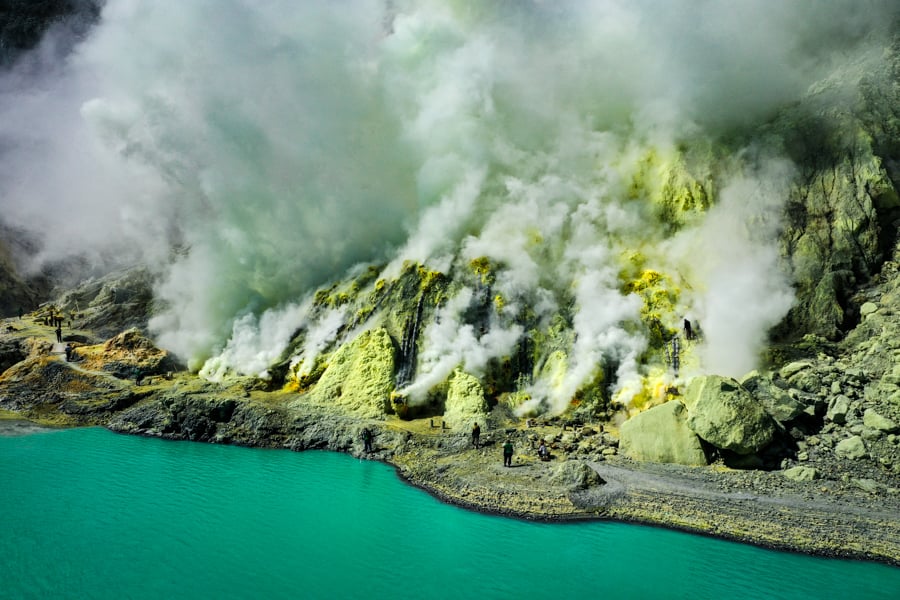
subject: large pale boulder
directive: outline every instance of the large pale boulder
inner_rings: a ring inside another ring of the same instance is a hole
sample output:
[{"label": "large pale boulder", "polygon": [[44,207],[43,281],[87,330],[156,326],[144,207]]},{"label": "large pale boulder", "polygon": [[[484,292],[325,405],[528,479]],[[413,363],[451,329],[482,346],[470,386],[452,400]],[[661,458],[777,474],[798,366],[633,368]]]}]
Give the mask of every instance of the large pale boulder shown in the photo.
[{"label": "large pale boulder", "polygon": [[476,420],[483,427],[488,408],[481,382],[474,376],[457,368],[450,377],[448,390],[443,419],[453,429],[468,429]]},{"label": "large pale boulder", "polygon": [[360,416],[371,418],[382,416],[389,410],[389,396],[394,387],[395,349],[392,341],[385,328],[376,328],[362,333],[352,341],[341,346],[328,360],[328,365],[311,394],[314,400],[339,405]]},{"label": "large pale boulder", "polygon": [[120,378],[130,378],[138,375],[145,376],[163,374],[176,369],[175,363],[167,351],[158,348],[136,328],[131,328],[106,341],[102,346],[79,349],[82,369],[109,372]]},{"label": "large pale boulder", "polygon": [[734,379],[715,375],[694,377],[689,385],[684,396],[684,402],[688,410],[687,426],[701,438],[717,448],[730,450],[738,454],[748,454],[755,453],[771,442],[775,433],[775,423],[758,401]]},{"label": "large pale boulder", "polygon": [[707,460],[699,438],[687,425],[687,414],[684,406],[680,401],[674,400],[640,413],[623,423],[620,429],[619,449],[621,453],[635,460],[664,463],[673,463],[687,465],[706,465]]}]

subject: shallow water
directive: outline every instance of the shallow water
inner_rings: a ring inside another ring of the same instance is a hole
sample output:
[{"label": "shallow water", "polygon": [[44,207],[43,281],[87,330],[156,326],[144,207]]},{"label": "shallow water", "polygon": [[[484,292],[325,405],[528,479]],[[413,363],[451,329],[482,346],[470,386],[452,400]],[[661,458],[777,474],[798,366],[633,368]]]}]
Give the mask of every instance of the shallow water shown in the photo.
[{"label": "shallow water", "polygon": [[877,564],[812,558],[654,528],[604,522],[569,524],[532,523],[479,514],[448,506],[401,482],[389,466],[333,453],[260,450],[123,436],[94,428],[0,438],[0,508],[4,525],[0,533],[0,597],[7,598],[469,598],[900,598],[900,569]]}]

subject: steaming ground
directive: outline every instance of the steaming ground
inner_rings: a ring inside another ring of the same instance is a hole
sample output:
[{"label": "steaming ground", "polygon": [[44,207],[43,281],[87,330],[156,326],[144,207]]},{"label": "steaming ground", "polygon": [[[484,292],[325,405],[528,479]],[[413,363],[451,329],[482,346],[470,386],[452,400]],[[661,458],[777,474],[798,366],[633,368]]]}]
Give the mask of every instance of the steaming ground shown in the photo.
[{"label": "steaming ground", "polygon": [[526,308],[548,320],[573,298],[575,331],[566,370],[534,382],[533,397],[559,411],[604,359],[619,364],[616,387],[627,400],[651,366],[640,363],[647,344],[639,297],[623,292],[623,273],[636,261],[665,275],[679,294],[663,325],[675,328],[686,315],[702,323],[705,339],[695,370],[739,375],[751,368],[767,331],[791,306],[790,276],[777,262],[778,215],[793,176],[792,166],[761,139],[718,172],[711,206],[697,209],[676,229],[651,206],[653,171],[679,160],[681,147],[705,147],[765,119],[845,61],[869,60],[869,46],[894,8],[889,2],[839,0],[830,3],[589,1],[555,2],[407,1],[297,2],[108,0],[100,22],[64,63],[47,64],[43,70],[5,73],[0,90],[0,207],[9,223],[40,233],[45,243],[32,265],[80,254],[99,264],[142,261],[157,272],[160,313],[150,324],[158,341],[213,378],[233,371],[262,374],[300,325],[312,331],[295,364],[309,364],[337,333],[344,315],[335,312],[312,324],[307,306],[313,289],[360,263],[386,264],[386,278],[409,259],[446,272],[481,256],[500,266],[494,288],[505,300],[486,336],[477,336],[461,319],[468,289],[447,303],[440,320],[425,330],[418,377],[407,392],[421,395],[459,364],[476,374],[492,358],[510,354],[523,331],[515,319]]}]

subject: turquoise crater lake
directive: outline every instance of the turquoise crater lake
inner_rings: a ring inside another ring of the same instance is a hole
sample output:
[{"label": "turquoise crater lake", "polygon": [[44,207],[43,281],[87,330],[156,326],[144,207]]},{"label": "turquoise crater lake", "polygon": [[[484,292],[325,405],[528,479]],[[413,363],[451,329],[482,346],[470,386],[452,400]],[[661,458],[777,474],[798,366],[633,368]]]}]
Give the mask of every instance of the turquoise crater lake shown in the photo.
[{"label": "turquoise crater lake", "polygon": [[0,557],[0,597],[7,598],[684,598],[900,598],[900,569],[878,564],[824,559],[778,552],[660,529],[607,522],[556,524],[526,522],[474,513],[444,504],[402,482],[389,466],[334,453],[273,451],[123,436],[95,428],[0,437]]}]

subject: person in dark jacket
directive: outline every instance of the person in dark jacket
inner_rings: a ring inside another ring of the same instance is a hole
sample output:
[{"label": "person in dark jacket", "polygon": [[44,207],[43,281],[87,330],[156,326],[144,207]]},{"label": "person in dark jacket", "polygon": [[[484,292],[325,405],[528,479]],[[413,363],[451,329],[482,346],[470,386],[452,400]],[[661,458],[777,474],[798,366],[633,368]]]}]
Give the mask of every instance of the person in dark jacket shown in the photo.
[{"label": "person in dark jacket", "polygon": [[512,467],[513,445],[510,439],[507,439],[503,446],[503,453],[504,467]]}]

